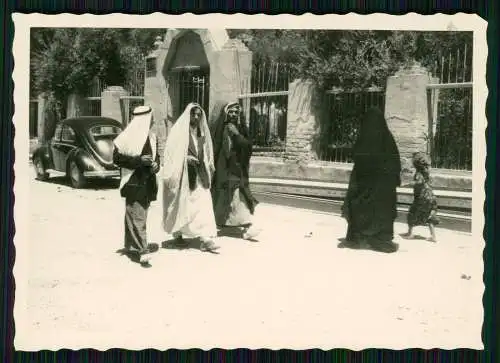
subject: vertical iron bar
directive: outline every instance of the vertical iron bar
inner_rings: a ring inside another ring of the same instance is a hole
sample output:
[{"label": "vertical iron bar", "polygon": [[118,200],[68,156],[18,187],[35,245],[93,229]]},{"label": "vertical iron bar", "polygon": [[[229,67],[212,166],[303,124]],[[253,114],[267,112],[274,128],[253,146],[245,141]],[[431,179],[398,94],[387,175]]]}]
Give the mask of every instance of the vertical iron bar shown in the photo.
[{"label": "vertical iron bar", "polygon": [[451,55],[451,51],[449,52],[448,69],[448,76],[447,83],[448,83],[452,82],[450,81],[451,77],[451,59],[452,61]]},{"label": "vertical iron bar", "polygon": [[467,44],[465,44],[464,50],[464,54],[463,71],[463,82],[466,82],[466,67],[467,51]]}]

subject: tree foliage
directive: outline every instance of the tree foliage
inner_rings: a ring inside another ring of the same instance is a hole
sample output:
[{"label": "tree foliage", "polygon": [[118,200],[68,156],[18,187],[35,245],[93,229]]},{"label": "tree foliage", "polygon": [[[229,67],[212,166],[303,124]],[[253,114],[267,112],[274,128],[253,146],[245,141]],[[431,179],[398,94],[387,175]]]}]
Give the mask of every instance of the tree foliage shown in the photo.
[{"label": "tree foliage", "polygon": [[104,84],[113,85],[125,85],[138,71],[142,71],[144,64],[143,57],[153,48],[155,36],[164,34],[165,29],[129,29],[107,28],[32,28],[31,33],[31,51],[30,58],[31,80],[30,89],[33,95],[40,93],[45,93],[53,99],[60,113],[64,113],[64,106],[68,95],[72,93],[85,94],[95,78],[99,78]]},{"label": "tree foliage", "polygon": [[372,86],[385,87],[386,79],[400,68],[411,65],[415,60],[429,67],[435,67],[438,60],[466,44],[472,49],[472,34],[464,32],[435,32],[336,30],[304,30],[247,29],[243,30],[231,30],[229,35],[240,39],[254,52],[254,62],[273,61],[289,63],[297,77],[311,79],[321,88],[363,89]]}]

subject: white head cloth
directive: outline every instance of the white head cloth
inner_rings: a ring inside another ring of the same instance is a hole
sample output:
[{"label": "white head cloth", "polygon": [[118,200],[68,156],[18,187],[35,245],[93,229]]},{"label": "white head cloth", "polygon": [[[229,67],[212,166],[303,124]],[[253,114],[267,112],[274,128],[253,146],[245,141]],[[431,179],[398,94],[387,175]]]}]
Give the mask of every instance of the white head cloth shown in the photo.
[{"label": "white head cloth", "polygon": [[178,230],[184,225],[189,222],[189,214],[185,200],[189,193],[189,188],[187,174],[187,158],[190,134],[190,122],[191,110],[196,107],[201,110],[202,116],[199,125],[201,136],[206,141],[203,143],[204,155],[204,159],[200,160],[208,172],[210,182],[214,172],[213,145],[205,113],[198,103],[190,103],[172,127],[168,135],[164,151],[164,164],[162,176],[163,182],[163,225],[166,232],[170,233],[174,230]]},{"label": "white head cloth", "polygon": [[134,109],[133,113],[133,117],[130,123],[126,127],[124,131],[114,140],[114,144],[122,154],[129,156],[139,156],[141,153],[144,146],[151,127],[152,113],[151,107],[147,106],[139,106]]},{"label": "white head cloth", "polygon": [[[151,127],[152,113],[151,107],[147,106],[139,106],[134,109],[133,114],[133,118],[122,133],[121,132],[114,141],[115,146],[121,154],[132,157],[140,156],[146,142]],[[134,171],[126,168],[121,168],[121,176],[120,189],[123,188],[130,178]],[[154,148],[155,144],[151,146]]]}]

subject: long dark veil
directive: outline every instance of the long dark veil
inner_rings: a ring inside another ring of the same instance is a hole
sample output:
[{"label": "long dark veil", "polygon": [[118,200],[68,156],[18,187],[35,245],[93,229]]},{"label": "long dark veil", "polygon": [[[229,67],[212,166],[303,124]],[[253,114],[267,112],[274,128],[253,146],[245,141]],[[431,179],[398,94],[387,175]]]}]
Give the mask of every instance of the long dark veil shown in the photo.
[{"label": "long dark veil", "polygon": [[393,135],[389,129],[383,113],[380,109],[373,107],[368,109],[361,122],[358,138],[353,149],[354,163],[359,174],[364,174],[363,171],[370,173],[374,170],[381,172],[397,175],[398,185],[400,184],[399,175],[401,171],[401,164],[399,151]]},{"label": "long dark veil", "polygon": [[[212,113],[210,124],[210,128],[213,144],[214,156],[214,160],[218,160],[222,146],[223,142],[223,136],[224,128],[226,121],[226,117],[225,108],[228,104],[232,104],[234,102],[218,102],[212,109]],[[251,155],[251,149],[252,141],[250,137],[250,133],[243,112],[240,112],[240,121],[237,127],[239,132],[243,136],[249,141],[250,145],[250,153],[249,158]]]}]

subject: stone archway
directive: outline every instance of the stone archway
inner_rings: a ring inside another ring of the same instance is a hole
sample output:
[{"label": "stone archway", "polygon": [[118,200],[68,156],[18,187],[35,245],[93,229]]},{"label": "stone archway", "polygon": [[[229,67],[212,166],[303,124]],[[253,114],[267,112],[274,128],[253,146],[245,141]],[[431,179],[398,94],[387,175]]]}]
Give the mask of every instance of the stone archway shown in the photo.
[{"label": "stone archway", "polygon": [[180,114],[187,103],[193,101],[200,103],[208,115],[212,106],[214,93],[211,81],[217,70],[218,53],[229,39],[226,30],[194,29],[168,29],[162,48],[163,50],[158,63],[161,68],[161,76],[166,88],[165,97],[168,119],[175,120]]},{"label": "stone archway", "polygon": [[188,30],[180,34],[172,41],[164,63],[162,72],[168,89],[167,98],[169,98],[168,102],[171,106],[173,118],[177,118],[182,112],[187,104],[191,102],[196,102],[200,104],[208,115],[209,111],[210,64],[203,42],[199,34],[192,30]]},{"label": "stone archway", "polygon": [[[203,104],[209,118],[215,106],[221,102],[225,102],[237,99],[240,94],[245,92],[242,88],[242,84],[250,85],[252,54],[241,42],[234,39],[229,39],[226,29],[168,29],[163,40],[156,43],[157,49],[146,58],[146,71],[144,95],[144,103],[152,106],[159,137],[161,150],[169,128],[183,109],[185,102],[200,93],[198,100]],[[187,86],[184,91],[178,85],[185,82]]]}]

